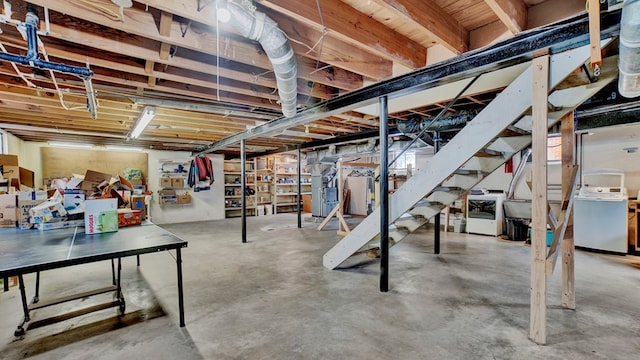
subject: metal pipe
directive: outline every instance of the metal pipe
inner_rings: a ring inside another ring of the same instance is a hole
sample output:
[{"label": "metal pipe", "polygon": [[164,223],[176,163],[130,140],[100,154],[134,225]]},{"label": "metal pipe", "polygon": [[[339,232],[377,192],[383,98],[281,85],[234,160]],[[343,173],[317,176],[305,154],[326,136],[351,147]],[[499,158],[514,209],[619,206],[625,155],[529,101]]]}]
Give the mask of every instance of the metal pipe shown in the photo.
[{"label": "metal pipe", "polygon": [[[434,254],[440,254],[440,211],[435,215],[434,220]],[[439,130],[434,133],[434,154],[438,152],[440,149],[441,136]],[[447,224],[444,225],[447,226]]]},{"label": "metal pipe", "polygon": [[620,95],[629,98],[640,96],[640,0],[626,0],[623,5],[620,25],[619,50],[619,75],[618,87]]},{"label": "metal pipe", "polygon": [[445,107],[419,132],[399,154],[390,162],[389,166],[393,165],[398,158],[403,154],[418,140],[426,133],[431,126],[433,124],[441,118],[446,111],[469,89],[483,74],[479,74],[474,77],[453,99],[449,101]]},{"label": "metal pipe", "polygon": [[389,288],[388,279],[389,251],[389,210],[388,177],[389,172],[388,155],[388,100],[386,96],[379,97],[380,115],[380,183],[380,246],[381,254],[380,277],[380,292],[388,292]]},{"label": "metal pipe", "polygon": [[296,115],[297,101],[297,65],[293,50],[290,45],[283,31],[279,29],[277,23],[263,13],[252,8],[249,9],[242,5],[229,1],[225,4],[231,16],[231,25],[243,36],[252,40],[258,41],[264,50],[273,66],[277,84],[283,115],[288,118]]},{"label": "metal pipe", "polygon": [[242,139],[240,143],[241,167],[241,201],[242,235],[242,243],[247,243],[246,234],[246,140]]},{"label": "metal pipe", "polygon": [[302,181],[301,172],[301,161],[302,157],[301,148],[298,144],[297,149],[297,205],[297,227],[302,228],[301,223],[302,201],[301,197],[302,195],[302,190],[301,179]]}]

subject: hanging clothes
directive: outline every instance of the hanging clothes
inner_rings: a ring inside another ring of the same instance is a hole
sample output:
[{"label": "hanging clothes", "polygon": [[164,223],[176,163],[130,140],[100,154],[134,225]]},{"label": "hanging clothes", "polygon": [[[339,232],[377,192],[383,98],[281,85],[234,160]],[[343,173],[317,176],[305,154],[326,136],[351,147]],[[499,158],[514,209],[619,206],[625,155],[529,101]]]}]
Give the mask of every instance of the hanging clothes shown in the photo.
[{"label": "hanging clothes", "polygon": [[188,182],[189,187],[194,187],[198,182],[203,181],[207,181],[211,185],[214,181],[214,177],[212,161],[205,155],[197,155],[192,161],[189,169]]}]

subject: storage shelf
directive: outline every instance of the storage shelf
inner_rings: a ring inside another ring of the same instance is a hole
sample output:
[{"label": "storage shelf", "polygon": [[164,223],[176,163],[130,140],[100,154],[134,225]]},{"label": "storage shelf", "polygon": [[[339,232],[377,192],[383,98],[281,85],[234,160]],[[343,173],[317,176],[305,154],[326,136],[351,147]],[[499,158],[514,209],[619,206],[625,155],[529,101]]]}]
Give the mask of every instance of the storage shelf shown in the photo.
[{"label": "storage shelf", "polygon": [[[290,192],[286,193],[275,193],[275,195],[290,196],[294,195],[298,195],[298,193],[296,192]],[[302,192],[301,195],[309,195],[312,193],[310,192]]]},{"label": "storage shelf", "polygon": [[293,202],[291,203],[280,203],[274,204],[277,206],[292,206],[297,205],[297,202]]},{"label": "storage shelf", "polygon": [[[242,207],[229,207],[225,208],[225,211],[230,210],[242,210]],[[255,209],[255,206],[246,206],[246,209],[249,210]]]}]

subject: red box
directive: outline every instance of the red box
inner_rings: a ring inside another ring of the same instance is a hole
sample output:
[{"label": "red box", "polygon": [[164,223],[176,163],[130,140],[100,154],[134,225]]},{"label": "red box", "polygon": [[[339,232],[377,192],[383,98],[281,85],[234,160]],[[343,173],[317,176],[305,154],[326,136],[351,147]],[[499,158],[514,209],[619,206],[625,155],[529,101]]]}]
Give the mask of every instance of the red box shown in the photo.
[{"label": "red box", "polygon": [[118,209],[118,226],[121,227],[140,225],[142,221],[142,212],[138,210],[124,209]]}]

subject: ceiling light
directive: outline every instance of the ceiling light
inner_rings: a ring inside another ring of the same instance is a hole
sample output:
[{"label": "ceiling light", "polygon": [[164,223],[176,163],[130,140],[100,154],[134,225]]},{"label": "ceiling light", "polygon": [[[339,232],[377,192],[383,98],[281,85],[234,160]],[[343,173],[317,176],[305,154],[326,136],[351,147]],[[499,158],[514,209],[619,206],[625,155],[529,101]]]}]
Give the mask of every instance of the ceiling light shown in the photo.
[{"label": "ceiling light", "polygon": [[104,147],[108,150],[124,151],[128,151],[139,152],[143,150],[141,147],[117,146],[119,145],[107,145]]},{"label": "ceiling light", "polygon": [[217,9],[217,20],[223,23],[227,23],[229,22],[231,18],[231,14],[229,10],[225,7],[221,7]]},{"label": "ceiling light", "polygon": [[54,142],[48,142],[49,145],[53,147],[77,148],[89,149],[93,148],[93,145],[91,144],[74,143],[58,142],[52,141]]},{"label": "ceiling light", "polygon": [[146,106],[143,111],[141,115],[137,121],[134,129],[131,134],[131,138],[137,138],[147,126],[154,117],[156,113],[156,108],[153,106]]}]

